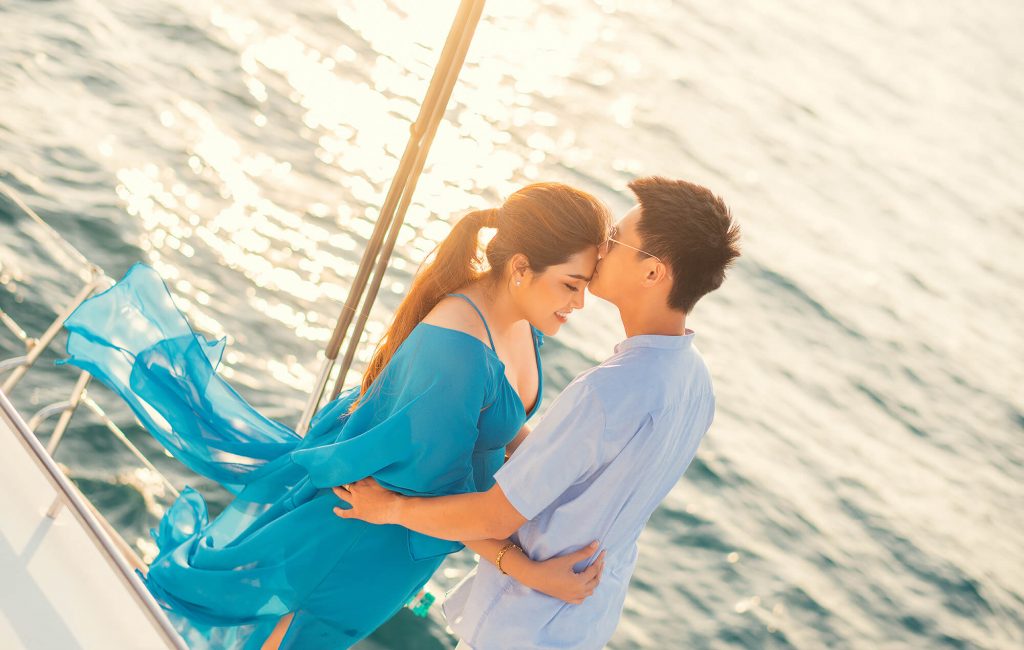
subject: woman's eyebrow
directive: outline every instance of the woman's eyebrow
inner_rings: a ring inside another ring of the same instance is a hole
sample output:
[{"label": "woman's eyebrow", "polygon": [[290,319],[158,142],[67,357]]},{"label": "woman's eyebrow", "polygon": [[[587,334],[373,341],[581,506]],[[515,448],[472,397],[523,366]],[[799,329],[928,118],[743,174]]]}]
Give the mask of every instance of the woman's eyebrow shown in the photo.
[{"label": "woman's eyebrow", "polygon": [[591,277],[584,276],[579,274],[569,274],[568,278],[569,277],[576,279],[582,280],[589,283],[591,281]]}]

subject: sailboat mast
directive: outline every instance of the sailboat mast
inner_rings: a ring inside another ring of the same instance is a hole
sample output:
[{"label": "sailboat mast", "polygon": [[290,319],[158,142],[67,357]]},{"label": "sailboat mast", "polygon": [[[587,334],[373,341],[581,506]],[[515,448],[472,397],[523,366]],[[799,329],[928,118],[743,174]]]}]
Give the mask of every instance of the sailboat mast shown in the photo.
[{"label": "sailboat mast", "polygon": [[327,347],[318,378],[296,430],[301,436],[306,433],[311,419],[320,404],[325,386],[343,341],[357,313],[359,317],[351,336],[331,395],[331,400],[340,393],[388,265],[389,260],[439,124],[443,117],[485,4],[484,0],[462,0],[458,9],[417,117],[410,129],[410,136],[349,292]]}]

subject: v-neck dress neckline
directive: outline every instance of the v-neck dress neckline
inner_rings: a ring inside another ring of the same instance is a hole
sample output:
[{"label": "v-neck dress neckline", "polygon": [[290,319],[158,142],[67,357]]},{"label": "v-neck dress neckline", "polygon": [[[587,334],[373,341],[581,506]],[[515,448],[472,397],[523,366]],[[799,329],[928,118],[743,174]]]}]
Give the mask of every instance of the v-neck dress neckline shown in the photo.
[{"label": "v-neck dress neckline", "polygon": [[[543,389],[543,375],[539,351],[540,343],[539,337],[543,335],[531,324],[531,333],[534,351],[534,356],[538,377],[538,386],[535,400],[531,409],[527,412],[522,396],[515,390],[504,371],[506,366],[497,353],[493,338],[487,322],[482,312],[472,300],[467,295],[460,293],[450,293],[449,296],[462,298],[474,309],[484,326],[490,343],[489,348],[478,338],[466,332],[461,332],[475,339],[487,348],[493,355],[502,368],[502,376],[505,382],[515,395],[527,421],[535,414],[541,402]],[[423,323],[435,327],[439,326]]]}]

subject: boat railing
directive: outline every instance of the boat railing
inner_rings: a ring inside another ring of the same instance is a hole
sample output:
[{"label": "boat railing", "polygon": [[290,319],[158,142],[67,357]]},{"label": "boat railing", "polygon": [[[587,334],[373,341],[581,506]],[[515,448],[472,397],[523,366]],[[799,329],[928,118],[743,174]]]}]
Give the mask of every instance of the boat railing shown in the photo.
[{"label": "boat railing", "polygon": [[102,522],[94,513],[90,505],[59,467],[21,417],[4,392],[0,390],[0,415],[28,452],[44,475],[56,491],[61,502],[67,505],[70,511],[102,554],[104,558],[127,588],[142,610],[159,632],[168,647],[183,650],[187,647],[157,603],[153,599],[135,571]]},{"label": "boat railing", "polygon": [[[31,337],[11,315],[0,309],[0,321],[25,347],[25,354],[0,360],[0,377],[7,374],[0,384],[0,415],[56,491],[56,496],[46,515],[52,519],[66,506],[164,639],[168,648],[187,648],[134,570],[145,566],[131,548],[78,490],[56,462],[54,456],[76,410],[83,405],[95,414],[116,439],[164,484],[175,497],[179,494],[177,489],[127,437],[101,406],[88,396],[86,390],[92,375],[83,371],[79,373],[68,399],[48,404],[39,409],[26,421],[10,400],[9,395],[60,333],[65,319],[83,302],[95,292],[108,287],[114,283],[99,267],[91,263],[32,210],[9,188],[0,183],[0,194],[28,217],[42,226],[50,239],[70,258],[82,262],[78,270],[84,282],[81,288],[39,337]],[[58,420],[44,448],[38,435],[40,424],[59,414]]]},{"label": "boat railing", "polygon": [[[91,262],[25,203],[12,189],[0,183],[0,194],[27,217],[42,227],[48,238],[70,258],[80,263],[78,273],[84,282],[80,290],[56,317],[39,337],[30,337],[14,318],[0,308],[0,322],[26,347],[26,354],[0,360],[0,373],[9,372],[9,376],[0,383],[0,392],[10,395],[15,387],[59,334],[67,317],[83,302],[97,291],[113,286],[113,280],[98,266]],[[61,442],[73,415],[81,404],[93,412],[112,435],[137,459],[161,481],[175,498],[180,494],[174,486],[130,440],[99,404],[88,395],[86,389],[91,379],[89,372],[81,371],[68,399],[45,405],[28,418],[26,425],[36,436],[41,424],[48,419],[59,414],[59,419],[48,440],[45,450],[52,459]],[[48,514],[53,518],[59,510],[61,501],[58,496]]]}]

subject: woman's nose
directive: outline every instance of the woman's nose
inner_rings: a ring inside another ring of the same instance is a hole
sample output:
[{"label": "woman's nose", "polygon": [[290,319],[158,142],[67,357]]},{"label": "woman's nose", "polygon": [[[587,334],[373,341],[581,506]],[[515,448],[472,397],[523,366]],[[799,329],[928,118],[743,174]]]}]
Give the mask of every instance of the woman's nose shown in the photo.
[{"label": "woman's nose", "polygon": [[576,309],[582,309],[584,305],[585,293],[586,293],[585,289],[577,292],[574,297],[573,303]]}]

